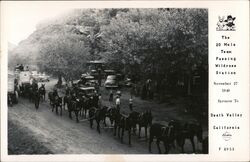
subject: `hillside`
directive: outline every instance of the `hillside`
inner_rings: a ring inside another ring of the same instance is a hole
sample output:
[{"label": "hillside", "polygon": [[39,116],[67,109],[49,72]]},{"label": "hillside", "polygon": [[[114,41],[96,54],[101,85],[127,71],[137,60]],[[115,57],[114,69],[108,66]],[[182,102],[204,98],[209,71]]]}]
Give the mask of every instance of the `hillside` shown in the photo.
[{"label": "hillside", "polygon": [[35,32],[30,35],[27,39],[20,42],[19,46],[12,51],[11,58],[9,58],[11,64],[21,63],[28,64],[35,64],[43,71],[56,75],[62,75],[68,78],[77,78],[82,73],[86,71],[86,62],[90,60],[102,59],[106,61],[108,66],[129,76],[136,81],[145,80],[152,77],[159,82],[165,81],[163,84],[171,88],[179,82],[187,82],[197,69],[201,69],[207,71],[208,63],[208,12],[204,9],[160,9],[76,9],[48,21],[44,21],[38,24]]}]

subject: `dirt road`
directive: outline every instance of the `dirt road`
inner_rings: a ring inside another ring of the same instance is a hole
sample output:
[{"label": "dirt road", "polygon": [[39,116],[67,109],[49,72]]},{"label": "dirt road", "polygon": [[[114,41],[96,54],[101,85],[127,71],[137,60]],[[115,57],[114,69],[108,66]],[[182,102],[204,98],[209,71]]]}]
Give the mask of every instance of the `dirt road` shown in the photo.
[{"label": "dirt road", "polygon": [[[52,112],[47,97],[46,101],[41,103],[38,110],[35,109],[34,104],[30,103],[27,99],[20,98],[18,104],[8,108],[8,120],[9,126],[8,130],[9,136],[8,142],[10,154],[61,154],[108,154],[148,154],[148,144],[145,138],[138,139],[136,135],[132,135],[132,146],[128,146],[128,140],[126,132],[124,138],[124,144],[121,144],[118,137],[114,137],[110,128],[102,128],[100,135],[96,130],[94,124],[94,129],[90,129],[88,120],[78,123],[73,120],[69,120],[67,111],[64,111],[62,116],[59,116]],[[18,140],[20,138],[28,141],[23,143],[23,148],[27,148],[31,147],[38,150],[36,151],[18,151],[17,147],[21,147]],[[164,111],[160,108],[152,114],[155,115],[154,121],[163,119],[163,117],[158,114]],[[191,145],[189,141],[186,141],[185,147],[186,153],[191,153]],[[171,148],[170,153],[180,153],[180,148]],[[196,142],[197,153],[201,152],[201,144]],[[55,82],[54,80],[45,86],[48,90]],[[152,146],[152,152],[157,153],[155,142]],[[36,143],[37,148],[32,147],[32,143]],[[144,104],[138,99],[137,104]],[[169,109],[168,111],[175,113],[174,110]],[[169,118],[167,114],[165,118]],[[162,144],[161,147],[164,149]]]}]

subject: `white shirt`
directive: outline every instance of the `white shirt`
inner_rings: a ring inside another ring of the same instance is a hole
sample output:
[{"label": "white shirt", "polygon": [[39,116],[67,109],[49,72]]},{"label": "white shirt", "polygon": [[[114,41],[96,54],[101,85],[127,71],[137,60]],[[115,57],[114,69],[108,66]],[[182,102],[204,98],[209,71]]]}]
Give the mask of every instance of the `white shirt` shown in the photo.
[{"label": "white shirt", "polygon": [[133,99],[131,97],[129,100],[130,105],[131,104],[133,103]]},{"label": "white shirt", "polygon": [[120,98],[117,98],[116,101],[116,105],[120,105]]}]

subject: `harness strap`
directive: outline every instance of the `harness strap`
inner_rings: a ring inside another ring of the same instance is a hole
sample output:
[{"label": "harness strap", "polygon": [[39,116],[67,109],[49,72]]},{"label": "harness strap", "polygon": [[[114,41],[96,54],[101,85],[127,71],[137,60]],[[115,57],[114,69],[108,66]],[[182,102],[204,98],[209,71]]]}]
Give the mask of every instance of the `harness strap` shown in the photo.
[{"label": "harness strap", "polygon": [[168,137],[170,137],[170,134],[173,128],[173,126],[169,126],[168,129],[169,127],[168,132]]},{"label": "harness strap", "polygon": [[163,137],[166,131],[166,127],[164,126],[165,127],[161,127],[162,135]]}]

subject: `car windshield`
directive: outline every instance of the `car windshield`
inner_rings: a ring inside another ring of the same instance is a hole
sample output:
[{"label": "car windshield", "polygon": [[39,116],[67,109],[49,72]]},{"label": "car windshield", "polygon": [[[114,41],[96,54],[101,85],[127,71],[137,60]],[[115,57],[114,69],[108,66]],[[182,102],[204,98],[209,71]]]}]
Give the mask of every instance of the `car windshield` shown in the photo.
[{"label": "car windshield", "polygon": [[114,75],[109,75],[107,78],[107,80],[115,80],[116,78],[116,76]]}]

